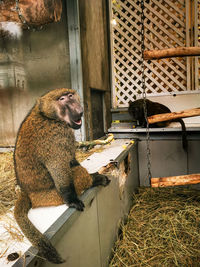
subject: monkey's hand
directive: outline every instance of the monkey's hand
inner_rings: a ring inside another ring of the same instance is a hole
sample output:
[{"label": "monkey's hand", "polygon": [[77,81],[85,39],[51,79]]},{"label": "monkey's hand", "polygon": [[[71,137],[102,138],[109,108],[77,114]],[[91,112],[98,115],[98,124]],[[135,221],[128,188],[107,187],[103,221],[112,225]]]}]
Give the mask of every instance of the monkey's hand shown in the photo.
[{"label": "monkey's hand", "polygon": [[103,186],[107,186],[110,182],[110,181],[107,176],[100,174],[97,172],[92,174],[91,175],[93,179],[93,183],[92,185],[93,187],[101,185]]},{"label": "monkey's hand", "polygon": [[80,211],[83,211],[85,206],[84,207],[84,203],[78,198],[73,184],[72,184],[68,187],[62,188],[61,190],[61,194],[62,196],[64,201],[69,207],[74,208]]},{"label": "monkey's hand", "polygon": [[77,199],[73,201],[75,202],[70,203],[69,206],[70,208],[74,208],[78,210],[79,211],[83,211],[85,206],[83,202],[77,198]]}]

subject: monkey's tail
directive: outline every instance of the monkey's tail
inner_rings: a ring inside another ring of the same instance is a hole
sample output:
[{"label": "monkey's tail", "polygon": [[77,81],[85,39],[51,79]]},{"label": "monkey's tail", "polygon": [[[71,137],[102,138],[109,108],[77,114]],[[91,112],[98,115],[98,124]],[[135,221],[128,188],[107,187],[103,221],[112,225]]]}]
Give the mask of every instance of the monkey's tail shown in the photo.
[{"label": "monkey's tail", "polygon": [[183,148],[187,153],[188,147],[187,134],[185,125],[184,121],[180,118],[172,120],[175,122],[179,122],[181,124],[182,128],[182,144]]},{"label": "monkey's tail", "polygon": [[32,205],[30,200],[28,196],[25,192],[21,191],[20,190],[15,206],[14,211],[14,215],[17,222],[19,226],[24,234],[30,241],[33,245],[33,246],[37,247],[39,251],[39,255],[40,255],[49,261],[53,263],[58,264],[65,262],[58,253],[51,243],[43,234],[39,232],[31,222],[28,217],[28,212]]}]

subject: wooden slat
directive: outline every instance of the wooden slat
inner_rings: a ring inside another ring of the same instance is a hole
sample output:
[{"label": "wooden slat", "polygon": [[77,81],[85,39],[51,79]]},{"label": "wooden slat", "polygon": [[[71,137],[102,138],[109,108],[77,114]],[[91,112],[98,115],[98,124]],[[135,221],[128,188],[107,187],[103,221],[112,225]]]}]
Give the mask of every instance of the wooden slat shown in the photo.
[{"label": "wooden slat", "polygon": [[178,57],[193,56],[200,56],[200,47],[178,47],[176,48],[172,48],[157,50],[152,50],[144,51],[144,59],[146,60],[150,60],[166,58]]},{"label": "wooden slat", "polygon": [[169,113],[159,114],[148,117],[148,121],[150,125],[151,124],[158,122],[167,121],[179,118],[184,118],[189,117],[200,116],[200,107],[192,109],[191,109],[178,112],[173,112]]},{"label": "wooden slat", "polygon": [[188,175],[176,176],[167,177],[151,178],[151,186],[154,187],[159,187],[176,186],[181,185],[196,184],[200,183],[200,174],[192,174]]},{"label": "wooden slat", "polygon": [[[163,92],[168,92],[168,88],[169,88],[173,91],[177,89],[167,80],[167,78],[171,80],[172,82],[173,80],[173,75],[172,75],[168,72],[167,71],[167,70],[157,63],[158,69],[162,70],[162,72],[168,77],[162,82],[165,82],[163,83],[169,87],[165,88],[158,82],[152,77],[151,78],[152,82],[153,80],[154,82],[158,87],[159,88],[160,86]],[[163,76],[152,66],[150,65],[148,66],[151,71],[151,72],[156,74],[156,77],[158,77],[162,80],[163,80]],[[183,84],[182,84],[176,80],[176,83],[178,83],[180,88],[183,90],[184,90],[184,88]]]},{"label": "wooden slat", "polygon": [[[157,68],[162,70],[163,72],[164,73],[174,81],[174,77],[172,76],[170,76],[168,75],[172,73],[168,71],[166,67],[166,66],[173,70],[177,75],[178,76],[184,80],[185,80],[185,76],[184,71],[186,68],[186,66],[177,58],[173,58],[173,60],[174,64],[170,63],[168,60],[164,59],[163,60],[165,63],[165,69],[161,64],[160,65],[158,61],[154,61],[153,63]],[[182,72],[180,71],[175,67],[179,66],[181,68]],[[177,85],[177,81],[176,79],[176,83]]]},{"label": "wooden slat", "polygon": [[[173,40],[176,44],[181,45],[182,43],[179,38],[178,38],[173,34],[168,31],[160,22],[160,20],[163,20],[164,16],[158,12],[154,8],[150,7],[149,6],[149,11],[150,11],[158,17],[159,18],[158,22],[155,18],[153,21],[154,25],[156,25],[160,31],[161,30],[164,34],[165,32],[166,36],[169,36],[171,40]],[[171,29],[172,29],[177,32],[177,31],[176,27],[173,27],[172,25]],[[166,22],[164,19],[163,23],[166,24]],[[157,33],[158,35],[160,34],[158,33]],[[179,30],[178,33],[180,32]]]},{"label": "wooden slat", "polygon": [[[170,28],[174,28],[174,24],[175,22],[178,23],[183,29],[185,21],[181,19],[171,12],[170,15],[170,16],[172,19],[173,23],[172,23],[168,21],[167,23]],[[166,13],[166,14],[170,12],[169,11],[168,8],[163,5],[163,2],[156,1],[156,5],[160,7],[160,9]],[[159,17],[159,13],[154,10],[153,9],[154,14],[155,14],[165,23],[166,23],[166,19],[165,17],[161,15]],[[183,38],[185,38],[184,33],[180,30],[176,32]],[[180,12],[180,10],[177,10],[177,12]],[[173,6],[176,7],[176,5]],[[182,16],[184,16],[183,13]]]}]

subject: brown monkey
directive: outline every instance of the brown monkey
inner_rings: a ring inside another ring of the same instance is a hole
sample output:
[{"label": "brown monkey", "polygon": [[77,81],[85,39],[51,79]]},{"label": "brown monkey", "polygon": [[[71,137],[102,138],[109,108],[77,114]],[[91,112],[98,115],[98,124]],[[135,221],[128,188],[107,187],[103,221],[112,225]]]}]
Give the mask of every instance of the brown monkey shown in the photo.
[{"label": "brown monkey", "polygon": [[81,120],[83,113],[79,98],[75,90],[63,88],[51,91],[40,98],[21,124],[17,137],[14,154],[15,170],[18,184],[21,189],[15,205],[14,213],[16,220],[22,231],[32,244],[38,248],[41,256],[54,263],[62,263],[64,261],[57,252],[48,239],[41,234],[32,224],[29,220],[27,215],[30,208],[59,205],[64,203],[80,211],[84,210],[84,203],[76,196],[89,187],[101,185],[105,186],[109,184],[110,180],[105,176],[97,173],[89,175],[86,169],[81,166],[75,158],[75,137],[72,129],[79,129],[82,123]]},{"label": "brown monkey", "polygon": [[[140,126],[142,127],[146,127],[147,125],[146,119],[144,113],[144,99],[139,99],[132,102],[131,103],[130,101],[128,110],[130,115],[132,116],[132,118],[138,121]],[[169,108],[164,105],[157,102],[150,101],[149,99],[146,99],[146,103],[147,117],[158,114],[166,113],[170,113],[171,112]],[[187,150],[187,142],[186,129],[184,121],[180,118],[177,119],[151,124],[150,123],[149,127],[166,127],[168,126],[170,122],[178,122],[181,124],[182,128],[182,142],[183,148],[186,152]]]}]

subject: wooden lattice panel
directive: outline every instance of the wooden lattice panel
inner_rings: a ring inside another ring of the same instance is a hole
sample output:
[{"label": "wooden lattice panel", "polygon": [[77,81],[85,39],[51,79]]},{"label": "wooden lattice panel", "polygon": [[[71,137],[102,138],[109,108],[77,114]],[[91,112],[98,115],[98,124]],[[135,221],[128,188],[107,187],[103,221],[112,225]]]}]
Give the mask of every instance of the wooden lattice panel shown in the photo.
[{"label": "wooden lattice panel", "polygon": [[[112,28],[113,42],[113,67],[114,71],[113,88],[113,107],[123,107],[128,106],[128,102],[140,97],[142,94],[141,73],[142,75],[141,64],[141,10],[140,1],[130,0],[118,0],[113,2],[112,7],[113,17],[118,24]],[[186,45],[185,40],[186,40],[185,21],[186,21],[185,14],[186,13],[184,0],[151,0],[149,1],[144,1],[145,5],[145,49],[161,49]],[[147,95],[166,95],[179,93],[187,90],[186,75],[186,58],[175,58],[171,59],[165,59],[157,61],[145,62],[145,71],[146,91]]]}]

